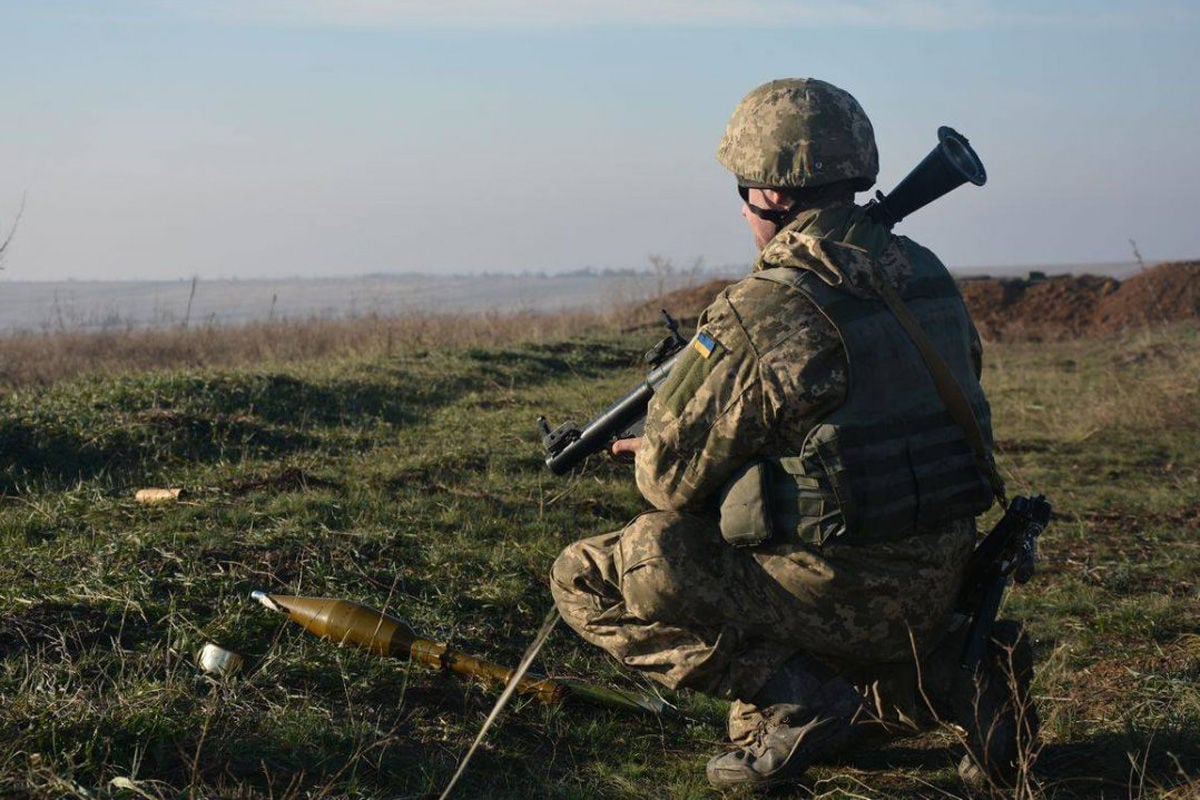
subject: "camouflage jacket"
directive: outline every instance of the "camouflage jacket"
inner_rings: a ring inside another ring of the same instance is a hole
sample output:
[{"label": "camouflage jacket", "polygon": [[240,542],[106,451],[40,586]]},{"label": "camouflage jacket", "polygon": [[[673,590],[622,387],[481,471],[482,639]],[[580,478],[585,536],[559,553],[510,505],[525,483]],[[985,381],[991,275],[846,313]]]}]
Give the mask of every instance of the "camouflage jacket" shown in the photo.
[{"label": "camouflage jacket", "polygon": [[[752,275],[728,287],[700,316],[697,333],[648,407],[643,444],[636,457],[636,481],[643,495],[656,509],[706,511],[715,508],[715,498],[734,472],[755,456],[783,456],[799,452],[809,430],[845,400],[847,388],[846,356],[836,329],[807,298]],[[754,271],[775,267],[823,268],[811,245],[814,240],[827,239],[852,244],[880,254],[869,267],[898,288],[912,271],[911,258],[937,259],[931,252],[917,246],[904,247],[887,229],[864,219],[861,208],[846,203],[804,213],[771,239],[754,265]],[[796,332],[766,351],[757,350],[755,343],[777,340],[771,333],[785,319]],[[869,274],[845,275],[851,292],[868,291]],[[970,344],[976,375],[980,372],[981,348],[974,328]]]}]

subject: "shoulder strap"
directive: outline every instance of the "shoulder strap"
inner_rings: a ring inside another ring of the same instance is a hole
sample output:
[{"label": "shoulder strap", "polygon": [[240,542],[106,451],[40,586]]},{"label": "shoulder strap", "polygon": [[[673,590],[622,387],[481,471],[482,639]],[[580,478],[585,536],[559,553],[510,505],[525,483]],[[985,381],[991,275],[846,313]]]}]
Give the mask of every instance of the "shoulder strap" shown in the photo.
[{"label": "shoulder strap", "polygon": [[884,278],[876,277],[874,283],[876,291],[903,328],[919,351],[933,379],[936,388],[951,417],[963,431],[973,451],[978,467],[986,477],[996,498],[1003,508],[1007,508],[1007,502],[1004,483],[987,451],[981,430],[972,408],[965,394],[948,367],[926,336],[918,321],[896,291]]}]

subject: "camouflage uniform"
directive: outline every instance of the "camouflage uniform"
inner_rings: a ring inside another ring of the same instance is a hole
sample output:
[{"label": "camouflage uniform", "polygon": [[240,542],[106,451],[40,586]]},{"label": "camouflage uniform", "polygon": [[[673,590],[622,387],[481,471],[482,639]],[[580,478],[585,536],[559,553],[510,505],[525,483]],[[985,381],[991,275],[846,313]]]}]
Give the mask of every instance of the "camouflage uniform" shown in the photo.
[{"label": "camouflage uniform", "polygon": [[730,287],[701,315],[697,334],[651,401],[635,469],[638,488],[655,509],[638,517],[621,531],[580,541],[566,548],[552,567],[551,588],[563,617],[582,637],[665,685],[732,699],[728,733],[738,748],[709,760],[706,771],[713,787],[767,787],[799,776],[809,763],[842,750],[874,720],[908,725],[916,714],[914,656],[927,654],[946,629],[975,537],[974,515],[986,508],[992,496],[963,430],[951,419],[924,363],[878,295],[880,281],[894,287],[944,360],[990,445],[990,413],[979,385],[979,341],[952,280],[935,255],[874,222],[848,198],[874,184],[879,160],[870,121],[852,95],[823,81],[804,78],[773,81],[751,91],[733,112],[717,157],[735,176],[761,255],[749,276]]},{"label": "camouflage uniform", "polygon": [[[812,252],[817,240],[845,241],[883,254],[849,267],[847,288],[868,286],[871,270],[898,288],[912,272],[912,258],[937,259],[920,247],[904,247],[882,227],[865,221],[860,209],[847,203],[802,213],[765,247],[750,276],[729,287],[700,317],[699,326],[712,344],[689,347],[649,406],[642,446],[636,457],[636,479],[641,492],[656,509],[634,519],[624,530],[576,542],[565,550],[553,566],[551,588],[563,616],[582,637],[667,686],[689,688],[725,698],[749,700],[784,662],[800,651],[867,685],[887,677],[892,665],[911,664],[914,645],[923,649],[945,628],[975,536],[973,518],[955,519],[919,536],[867,545],[844,544],[835,538],[817,547],[785,537],[753,548],[731,548],[719,533],[716,498],[737,470],[753,457],[797,454],[811,428],[846,400],[848,362],[837,330],[806,297],[755,276],[771,267],[827,268]],[[874,693],[878,712],[902,701]],[[980,345],[973,331],[969,347],[978,374]],[[783,319],[795,333],[779,342],[774,334]],[[738,739],[737,720],[747,709],[734,705],[730,734]]]}]

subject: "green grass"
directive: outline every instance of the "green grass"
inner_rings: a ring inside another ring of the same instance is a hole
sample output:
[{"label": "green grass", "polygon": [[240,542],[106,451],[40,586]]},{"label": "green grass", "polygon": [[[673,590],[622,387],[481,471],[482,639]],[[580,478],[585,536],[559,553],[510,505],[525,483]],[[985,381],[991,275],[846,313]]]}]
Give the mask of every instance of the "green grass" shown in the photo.
[{"label": "green grass", "polygon": [[[423,634],[468,652],[515,665],[550,605],[546,574],[558,550],[576,538],[619,528],[643,508],[627,467],[597,459],[580,476],[556,479],[543,466],[535,417],[586,419],[637,381],[650,333],[608,338],[423,351],[229,369],[131,373],[20,390],[0,406],[0,795],[43,797],[437,797],[491,706],[494,690],[318,641],[248,600],[251,589],[343,597],[390,609]],[[1036,644],[1045,741],[1032,778],[1040,796],[1061,798],[1191,796],[1200,769],[1200,331],[1185,328],[1101,341],[994,345],[987,356],[1001,466],[1015,491],[1045,491],[1055,504],[1056,519],[1042,541],[1043,562],[1035,581],[1010,595],[1006,612],[1029,620]],[[708,798],[703,762],[721,747],[725,705],[704,697],[668,694],[691,719],[685,723],[634,719],[619,713],[517,700],[476,756],[455,796],[510,798]],[[961,797],[951,736],[933,734],[812,771],[815,793],[831,797]],[[648,686],[560,627],[534,668],[640,691]],[[219,681],[197,674],[194,654],[209,640],[247,655],[245,672]],[[132,501],[136,488],[181,485],[191,493],[180,503],[145,507]]]}]

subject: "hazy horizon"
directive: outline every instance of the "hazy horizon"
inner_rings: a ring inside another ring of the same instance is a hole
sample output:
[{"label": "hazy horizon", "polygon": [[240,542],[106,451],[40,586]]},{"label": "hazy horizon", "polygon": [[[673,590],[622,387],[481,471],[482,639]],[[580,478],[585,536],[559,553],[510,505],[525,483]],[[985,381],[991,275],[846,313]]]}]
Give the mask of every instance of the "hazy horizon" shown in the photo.
[{"label": "hazy horizon", "polygon": [[[232,326],[267,321],[434,315],[452,313],[484,313],[602,311],[649,301],[664,291],[693,286],[718,278],[733,280],[745,273],[748,266],[699,272],[678,271],[660,276],[650,272],[608,273],[452,275],[388,274],[294,278],[111,280],[92,279],[57,281],[4,280],[0,298],[0,335],[146,329],[185,326]],[[1139,271],[1136,262],[1086,266],[1082,271],[1121,278]],[[1035,269],[1053,275],[1062,273],[1050,265],[1006,271],[992,269],[986,273],[995,278],[1022,276]],[[980,276],[981,271],[956,271],[963,279]]]},{"label": "hazy horizon", "polygon": [[[414,270],[385,271],[351,274],[332,274],[252,276],[221,275],[201,276],[197,275],[155,278],[106,278],[100,277],[45,279],[9,274],[0,267],[0,284],[63,284],[86,283],[118,284],[127,283],[156,283],[189,284],[193,281],[239,283],[267,282],[360,280],[365,279],[430,278],[439,280],[471,279],[485,277],[516,278],[557,278],[581,276],[651,278],[655,273],[650,269],[624,268],[599,268],[586,266],[573,269],[551,270],[490,271],[484,270],[439,273]],[[990,275],[998,277],[1020,276],[1034,270],[1053,275],[1070,274],[1074,275],[1091,274],[1122,278],[1159,264],[1180,261],[1200,261],[1200,258],[1174,258],[1140,264],[1134,260],[1099,262],[1065,263],[1039,263],[968,266],[946,265],[954,276]],[[672,274],[677,279],[685,279],[690,273],[702,277],[735,277],[749,271],[751,263],[723,265],[703,265],[697,270],[672,266]]]}]

